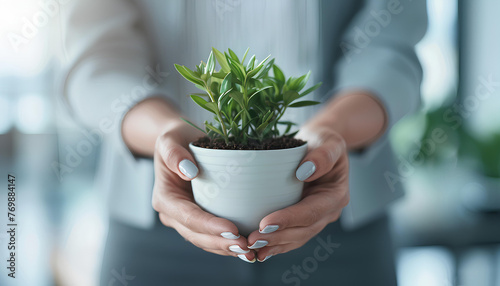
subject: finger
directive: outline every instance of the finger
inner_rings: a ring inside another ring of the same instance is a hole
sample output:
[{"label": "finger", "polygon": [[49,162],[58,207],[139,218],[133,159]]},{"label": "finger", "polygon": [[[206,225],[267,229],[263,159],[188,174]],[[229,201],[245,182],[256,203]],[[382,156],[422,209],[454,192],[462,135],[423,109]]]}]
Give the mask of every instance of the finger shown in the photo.
[{"label": "finger", "polygon": [[[165,215],[165,224],[169,226],[173,225],[177,222],[192,231],[198,233],[214,235],[219,237],[234,238],[239,236],[238,228],[233,223],[226,219],[221,218],[204,211],[197,205],[191,201],[189,199],[172,195],[163,195],[159,194],[154,196],[156,200],[154,207],[159,213]],[[160,192],[164,192],[167,190],[159,191]]]},{"label": "finger", "polygon": [[296,227],[279,230],[275,232],[268,234],[263,234],[257,231],[252,232],[248,237],[248,245],[251,246],[256,245],[260,245],[264,244],[263,241],[265,241],[265,247],[267,247],[285,244],[295,243],[303,241],[307,242],[321,231],[328,223],[322,222],[318,222],[312,226],[306,227]]},{"label": "finger", "polygon": [[[250,251],[250,252],[246,254],[230,253],[228,254],[224,251],[220,250],[202,249],[205,251],[219,255],[224,256],[228,256],[237,257],[242,260],[252,263],[256,261],[256,257],[257,255],[254,251]],[[246,260],[243,258],[244,256],[246,259]]]},{"label": "finger", "polygon": [[198,175],[199,171],[194,159],[189,151],[185,148],[173,138],[169,136],[169,133],[165,133],[165,134],[158,138],[156,145],[156,151],[160,156],[162,160],[169,170],[175,173],[184,180],[188,181],[194,179]]},{"label": "finger", "polygon": [[[226,255],[235,256],[231,254],[245,254],[250,252],[246,246],[248,241],[243,237],[236,239],[229,239],[218,236],[197,233],[190,230],[182,225],[177,223],[173,226],[176,231],[183,237],[194,245],[198,247],[206,250],[221,251]],[[160,214],[160,219],[161,221],[165,220],[165,216]]]},{"label": "finger", "polygon": [[330,140],[316,148],[307,153],[296,172],[296,177],[301,181],[309,182],[317,179],[329,172],[345,151],[345,145],[344,141],[339,139],[340,140]]},{"label": "finger", "polygon": [[253,251],[248,252],[250,253],[245,254],[241,254],[237,255],[238,257],[239,258],[244,261],[250,263],[254,263],[256,260],[257,254]]},{"label": "finger", "polygon": [[267,258],[266,257],[270,256],[274,256],[280,254],[286,253],[295,249],[299,248],[305,244],[305,241],[304,243],[300,242],[301,243],[297,242],[296,243],[292,243],[274,246],[269,247],[265,247],[257,252],[257,258],[260,262]]},{"label": "finger", "polygon": [[239,254],[225,251],[221,250],[205,249],[202,248],[204,251],[219,255],[223,256],[227,256],[238,257]]},{"label": "finger", "polygon": [[313,225],[321,221],[325,223],[336,221],[339,217],[339,210],[346,206],[349,200],[349,193],[344,191],[336,191],[326,190],[313,193],[305,197],[298,203],[289,207],[279,210],[268,215],[261,220],[259,227],[261,232],[268,226],[277,226],[279,230],[295,227],[305,227]]}]

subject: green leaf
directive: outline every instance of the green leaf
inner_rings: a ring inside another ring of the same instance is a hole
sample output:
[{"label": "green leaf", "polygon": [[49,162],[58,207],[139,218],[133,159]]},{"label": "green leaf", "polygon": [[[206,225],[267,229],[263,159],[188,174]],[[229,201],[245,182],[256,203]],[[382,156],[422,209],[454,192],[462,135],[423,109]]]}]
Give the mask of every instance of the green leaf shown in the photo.
[{"label": "green leaf", "polygon": [[249,50],[249,47],[248,47],[244,54],[244,55],[242,59],[241,63],[244,63],[245,60]]},{"label": "green leaf", "polygon": [[183,118],[179,118],[183,121],[195,128],[206,134],[207,132],[202,129],[193,123]]},{"label": "green leaf", "polygon": [[274,63],[274,59],[271,59],[271,60],[260,72],[257,77],[258,78],[263,78],[267,76],[269,71],[272,67]]},{"label": "green leaf", "polygon": [[259,132],[265,129],[269,124],[269,122],[263,122],[262,124],[257,127],[256,131]]},{"label": "green leaf", "polygon": [[288,91],[284,92],[283,97],[284,104],[287,106],[292,102],[298,98],[300,97],[299,93],[293,90],[286,90]]},{"label": "green leaf", "polygon": [[314,91],[322,85],[321,81],[320,83],[317,84],[311,87],[300,94],[300,97],[306,96],[308,94]]},{"label": "green leaf", "polygon": [[269,86],[259,89],[249,96],[249,102],[256,94],[260,93],[260,92],[270,88],[273,88],[273,86]]},{"label": "green leaf", "polygon": [[308,73],[298,78],[300,79],[297,80],[298,84],[297,89],[295,90],[299,91],[303,89],[307,83],[310,77],[311,73],[311,71],[308,72]]},{"label": "green leaf", "polygon": [[231,124],[231,131],[236,138],[239,134],[239,131],[238,124],[234,123],[236,122],[234,120]]},{"label": "green leaf", "polygon": [[239,59],[235,53],[230,49],[228,49],[228,51],[230,55],[233,60],[238,62],[239,63],[240,63]]},{"label": "green leaf", "polygon": [[264,66],[259,66],[257,67],[256,67],[251,71],[247,74],[247,78],[251,78],[255,76],[263,67]]},{"label": "green leaf", "polygon": [[211,92],[214,97],[214,101],[217,102],[218,100],[220,87],[218,82],[214,81],[215,82],[211,82],[210,87]]},{"label": "green leaf", "polygon": [[264,63],[269,59],[271,55],[270,55],[266,57],[263,61],[259,63],[257,67],[262,66],[263,66]]},{"label": "green leaf", "polygon": [[280,93],[279,94],[275,96],[275,102],[278,103],[282,102],[283,100],[283,95],[284,94]]},{"label": "green leaf", "polygon": [[206,109],[214,113],[215,114],[219,113],[218,112],[218,107],[217,103],[213,102],[207,102],[205,105]]},{"label": "green leaf", "polygon": [[207,122],[209,121],[205,121],[205,123],[204,123],[207,128],[217,133],[222,136],[224,136],[222,132],[221,130],[220,132],[220,130],[209,123]]},{"label": "green leaf", "polygon": [[212,50],[217,60],[217,61],[221,67],[222,71],[226,72],[224,73],[229,73],[231,70],[227,62],[225,55],[221,53],[221,52],[214,48],[212,48]]},{"label": "green leaf", "polygon": [[214,78],[218,79],[223,80],[228,73],[229,72],[220,71],[218,72],[216,72],[212,73],[212,79]]},{"label": "green leaf", "polygon": [[224,79],[220,87],[220,94],[223,94],[231,88],[232,82],[232,77],[231,73],[228,73]]},{"label": "green leaf", "polygon": [[245,101],[242,93],[236,90],[232,90],[229,94],[229,96],[235,100],[240,106],[243,109],[245,109]]},{"label": "green leaf", "polygon": [[264,137],[270,136],[267,134],[272,130],[273,124],[268,124],[264,130],[263,129],[262,133]]},{"label": "green leaf", "polygon": [[277,124],[282,125],[287,125],[287,127],[283,134],[287,134],[290,130],[292,126],[297,125],[296,123],[288,121],[280,121],[278,122],[277,123]]},{"label": "green leaf", "polygon": [[273,65],[273,71],[275,79],[280,83],[281,83],[281,85],[285,83],[285,76],[281,69],[276,65]]},{"label": "green leaf", "polygon": [[232,121],[238,121],[238,120],[241,115],[245,110],[243,109],[241,110],[234,116],[234,120]]},{"label": "green leaf", "polygon": [[205,74],[207,74],[207,73],[211,75],[214,71],[215,67],[215,60],[213,54],[213,52],[211,51],[208,58],[206,67],[205,68]]},{"label": "green leaf", "polygon": [[259,132],[265,129],[269,124],[269,120],[273,117],[273,113],[269,110],[264,116],[263,122],[257,127],[256,131]]},{"label": "green leaf", "polygon": [[213,113],[216,113],[208,107],[205,105],[210,102],[208,102],[204,99],[199,96],[192,94],[194,95],[190,95],[191,99],[197,104],[203,108]]},{"label": "green leaf", "polygon": [[299,107],[310,106],[320,104],[320,102],[314,101],[300,101],[295,103],[294,103],[288,106],[289,107]]},{"label": "green leaf", "polygon": [[284,125],[297,125],[296,123],[289,121],[280,121],[278,122],[277,123],[277,124]]},{"label": "green leaf", "polygon": [[191,94],[194,95],[204,97],[208,97],[210,96],[206,93],[195,93]]},{"label": "green leaf", "polygon": [[220,109],[222,109],[223,108],[221,107],[226,105],[229,98],[228,93],[231,92],[232,88],[231,88],[220,95],[218,99],[218,104]]},{"label": "green leaf", "polygon": [[249,71],[250,71],[254,68],[254,64],[256,59],[255,55],[253,55],[248,62],[247,67],[246,65],[246,70]]},{"label": "green leaf", "polygon": [[265,122],[269,121],[272,117],[273,116],[273,112],[269,111],[268,112],[264,118],[264,119]]},{"label": "green leaf", "polygon": [[272,87],[275,89],[271,90],[268,90],[266,93],[271,101],[274,102],[276,102],[276,96],[280,93],[280,89],[276,83],[276,80],[272,78],[266,78],[264,79],[263,80],[263,85]]},{"label": "green leaf", "polygon": [[196,66],[197,70],[198,73],[201,74],[204,72],[204,65],[202,61],[201,64]]},{"label": "green leaf", "polygon": [[229,65],[231,69],[231,71],[239,80],[243,82],[245,79],[245,72],[243,67],[237,62],[231,59],[228,59]]},{"label": "green leaf", "polygon": [[299,91],[305,86],[310,76],[311,72],[309,71],[308,73],[298,78],[292,78],[294,77],[289,78],[287,82],[287,86],[289,90],[294,90],[298,92]]},{"label": "green leaf", "polygon": [[203,85],[203,82],[199,76],[193,71],[184,66],[183,66],[176,64],[175,63],[175,67],[178,72],[186,79],[191,82],[198,85]]},{"label": "green leaf", "polygon": [[206,88],[205,87],[205,86],[197,84],[195,84],[195,87],[205,92],[207,92]]}]

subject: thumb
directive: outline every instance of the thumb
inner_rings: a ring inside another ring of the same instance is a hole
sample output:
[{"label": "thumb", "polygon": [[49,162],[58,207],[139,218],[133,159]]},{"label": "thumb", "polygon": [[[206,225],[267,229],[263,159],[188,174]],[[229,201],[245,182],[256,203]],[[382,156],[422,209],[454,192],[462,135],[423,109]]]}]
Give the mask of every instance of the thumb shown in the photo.
[{"label": "thumb", "polygon": [[191,154],[187,149],[172,138],[166,138],[162,136],[158,139],[156,149],[162,159],[164,163],[171,172],[175,173],[184,180],[189,181],[193,179],[198,175],[199,171],[194,159]]},{"label": "thumb", "polygon": [[316,148],[312,149],[308,153],[302,161],[299,167],[296,172],[296,177],[301,181],[309,182],[317,179],[331,171],[335,164],[341,156],[345,149],[345,143],[342,141],[332,140],[328,140]]}]

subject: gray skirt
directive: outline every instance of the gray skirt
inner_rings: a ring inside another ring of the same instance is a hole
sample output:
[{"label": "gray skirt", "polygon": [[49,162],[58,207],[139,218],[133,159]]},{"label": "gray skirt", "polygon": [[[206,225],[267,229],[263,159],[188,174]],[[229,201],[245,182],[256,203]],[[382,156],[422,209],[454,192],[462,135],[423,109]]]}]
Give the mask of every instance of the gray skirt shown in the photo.
[{"label": "gray skirt", "polygon": [[101,286],[122,286],[179,285],[183,286],[198,285],[332,285],[382,285],[386,286],[397,285],[394,265],[393,250],[390,240],[387,217],[383,217],[359,229],[349,232],[342,230],[339,223],[331,223],[319,234],[302,247],[289,253],[277,255],[262,263],[249,264],[237,258],[221,256],[206,252],[185,241],[175,230],[165,227],[157,220],[154,228],[149,230],[137,229],[116,220],[111,219],[101,270]]}]

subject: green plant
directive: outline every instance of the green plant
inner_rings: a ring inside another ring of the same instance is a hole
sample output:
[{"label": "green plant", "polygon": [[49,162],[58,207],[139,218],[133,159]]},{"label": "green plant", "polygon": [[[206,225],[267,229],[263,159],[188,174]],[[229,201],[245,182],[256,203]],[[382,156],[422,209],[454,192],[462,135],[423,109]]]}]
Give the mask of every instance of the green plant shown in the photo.
[{"label": "green plant", "polygon": [[[292,77],[286,78],[283,72],[269,56],[261,62],[257,62],[254,54],[244,65],[248,52],[248,48],[241,61],[235,53],[230,49],[223,54],[213,47],[206,63],[202,62],[193,70],[177,64],[174,66],[180,74],[204,92],[190,95],[193,101],[203,108],[214,114],[215,124],[205,121],[205,131],[185,119],[189,124],[205,133],[212,139],[223,139],[226,143],[247,144],[249,139],[260,141],[281,136],[277,125],[285,125],[286,129],[282,136],[294,136],[288,132],[295,123],[281,120],[287,108],[296,108],[318,104],[319,102],[306,100],[302,101],[296,101],[317,89],[321,84],[321,82],[302,92],[310,76],[310,72],[297,78]],[[216,61],[220,66],[220,71],[215,71]],[[272,68],[273,76],[268,75]]]},{"label": "green plant", "polygon": [[483,175],[494,178],[500,178],[500,132],[494,133],[486,138],[478,138],[464,130],[462,135],[461,156],[472,160],[474,167],[478,169]]}]

